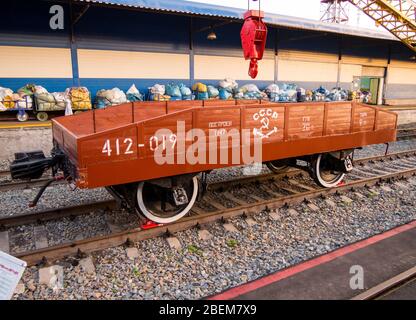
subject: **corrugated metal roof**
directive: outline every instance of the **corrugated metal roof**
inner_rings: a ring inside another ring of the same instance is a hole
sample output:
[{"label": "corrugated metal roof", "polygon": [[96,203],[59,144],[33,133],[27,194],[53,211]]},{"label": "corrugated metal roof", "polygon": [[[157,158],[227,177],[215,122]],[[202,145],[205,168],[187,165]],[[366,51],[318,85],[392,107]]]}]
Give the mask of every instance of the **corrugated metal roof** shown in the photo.
[{"label": "corrugated metal roof", "polygon": [[[106,5],[112,5],[150,10],[161,11],[191,15],[198,15],[202,16],[235,19],[243,19],[243,14],[245,10],[234,8],[187,1],[175,0],[77,0],[75,1]],[[286,27],[298,29],[318,31],[335,33],[363,37],[392,40],[399,40],[393,36],[384,32],[362,28],[357,28],[352,26],[321,22],[314,20],[276,14],[266,13],[264,21],[270,25]]]}]

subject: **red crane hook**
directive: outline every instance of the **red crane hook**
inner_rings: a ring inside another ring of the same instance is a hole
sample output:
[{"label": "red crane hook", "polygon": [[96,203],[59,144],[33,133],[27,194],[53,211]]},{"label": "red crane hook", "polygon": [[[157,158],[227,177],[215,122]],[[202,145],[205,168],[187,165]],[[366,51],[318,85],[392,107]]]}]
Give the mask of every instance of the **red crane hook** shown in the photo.
[{"label": "red crane hook", "polygon": [[248,9],[244,15],[244,20],[245,20],[240,33],[241,41],[245,59],[250,61],[249,69],[248,73],[250,77],[254,79],[258,73],[258,60],[262,59],[265,48],[267,37],[267,27],[263,21],[264,16],[264,12],[260,10],[260,0],[259,1],[259,6],[258,10],[250,10],[250,0],[248,0]]}]

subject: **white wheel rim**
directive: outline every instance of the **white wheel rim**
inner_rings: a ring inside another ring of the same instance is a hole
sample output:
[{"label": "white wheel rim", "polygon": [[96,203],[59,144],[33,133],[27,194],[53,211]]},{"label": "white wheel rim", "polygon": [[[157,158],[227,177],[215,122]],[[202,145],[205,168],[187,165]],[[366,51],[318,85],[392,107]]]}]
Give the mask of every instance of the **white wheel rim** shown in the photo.
[{"label": "white wheel rim", "polygon": [[24,122],[22,121],[26,121],[28,119],[28,115],[26,112],[22,114],[18,114],[17,117],[18,120]]},{"label": "white wheel rim", "polygon": [[139,208],[142,214],[148,219],[157,223],[165,224],[174,222],[180,219],[186,215],[190,210],[195,202],[198,194],[198,179],[196,176],[192,179],[193,183],[193,192],[192,196],[187,205],[181,212],[171,217],[163,218],[155,215],[150,211],[146,207],[144,203],[143,194],[143,188],[145,182],[140,182],[138,186],[137,193],[137,200]]},{"label": "white wheel rim", "polygon": [[321,164],[322,154],[320,154],[317,159],[315,165],[315,174],[317,179],[321,185],[322,186],[328,188],[334,187],[335,186],[340,182],[342,181],[345,175],[345,173],[343,173],[332,180],[328,182],[329,181],[324,180],[322,177],[320,165]]}]

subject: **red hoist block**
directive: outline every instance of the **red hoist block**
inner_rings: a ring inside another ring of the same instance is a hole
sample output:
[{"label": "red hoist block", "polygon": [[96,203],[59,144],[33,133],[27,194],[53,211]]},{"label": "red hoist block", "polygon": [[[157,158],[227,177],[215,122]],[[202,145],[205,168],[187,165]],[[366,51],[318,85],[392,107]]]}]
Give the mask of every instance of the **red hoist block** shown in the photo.
[{"label": "red hoist block", "polygon": [[250,77],[254,79],[257,75],[258,71],[258,65],[257,61],[262,59],[265,48],[267,37],[267,28],[265,24],[262,19],[264,18],[264,12],[257,10],[248,10],[244,15],[245,21],[243,25],[240,33],[242,45],[243,50],[245,59],[250,60],[250,64],[248,73]]}]

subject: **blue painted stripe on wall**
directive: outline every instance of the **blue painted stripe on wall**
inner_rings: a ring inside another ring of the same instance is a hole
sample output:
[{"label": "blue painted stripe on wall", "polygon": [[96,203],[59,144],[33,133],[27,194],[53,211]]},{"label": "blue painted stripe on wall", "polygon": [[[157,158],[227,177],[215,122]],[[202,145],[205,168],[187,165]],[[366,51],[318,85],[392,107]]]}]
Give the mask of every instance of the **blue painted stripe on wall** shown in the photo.
[{"label": "blue painted stripe on wall", "polygon": [[23,86],[27,84],[33,84],[40,85],[46,88],[50,92],[55,92],[65,91],[66,88],[73,86],[73,78],[0,78],[0,86],[9,88],[16,91]]}]

